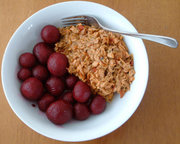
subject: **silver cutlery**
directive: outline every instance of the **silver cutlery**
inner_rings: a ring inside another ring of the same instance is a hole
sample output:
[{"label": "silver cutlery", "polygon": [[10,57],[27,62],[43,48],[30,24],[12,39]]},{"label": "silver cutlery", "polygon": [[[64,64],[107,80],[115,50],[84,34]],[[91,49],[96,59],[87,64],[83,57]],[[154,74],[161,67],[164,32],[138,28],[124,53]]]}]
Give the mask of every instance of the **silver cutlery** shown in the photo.
[{"label": "silver cutlery", "polygon": [[76,24],[80,23],[84,25],[96,26],[95,27],[97,28],[101,28],[108,31],[121,34],[122,35],[130,36],[152,41],[155,42],[168,46],[172,48],[177,48],[178,44],[177,40],[173,38],[165,36],[155,35],[148,34],[136,33],[126,32],[122,32],[117,30],[109,29],[110,28],[105,27],[99,22],[97,18],[93,16],[82,15],[80,16],[76,16],[68,17],[61,19],[62,26],[64,27],[74,25],[78,25]]}]

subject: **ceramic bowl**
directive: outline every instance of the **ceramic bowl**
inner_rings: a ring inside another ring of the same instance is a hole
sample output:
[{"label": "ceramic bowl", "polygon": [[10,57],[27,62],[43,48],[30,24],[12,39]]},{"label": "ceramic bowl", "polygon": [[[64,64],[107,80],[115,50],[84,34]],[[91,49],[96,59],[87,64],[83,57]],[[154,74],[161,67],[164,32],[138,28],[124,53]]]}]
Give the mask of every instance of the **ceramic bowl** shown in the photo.
[{"label": "ceramic bowl", "polygon": [[131,85],[131,89],[125,94],[123,98],[120,98],[119,94],[115,94],[114,98],[111,103],[108,104],[105,111],[99,115],[91,115],[90,118],[84,121],[77,121],[75,120],[63,125],[58,126],[49,121],[44,113],[40,112],[37,106],[32,108],[32,102],[30,102],[23,97],[20,92],[20,87],[21,83],[17,78],[17,73],[20,68],[19,66],[18,59],[21,54],[25,52],[31,52],[35,44],[41,41],[40,32],[43,27],[48,24],[54,25],[58,27],[60,26],[60,19],[64,17],[75,15],[82,15],[89,14],[94,16],[98,18],[103,25],[116,30],[126,31],[133,32],[137,32],[134,26],[123,16],[112,9],[107,7],[100,4],[90,2],[80,1],[70,1],[56,4],[49,6],[37,12],[23,22],[15,32],[11,38],[9,42],[5,51],[2,63],[2,82],[5,95],[10,106],[15,113],[24,123],[35,131],[47,137],[58,140],[63,141],[69,141],[73,142],[84,141],[94,139],[105,135],[117,129],[129,119],[135,111],[139,105],[142,99],[147,85],[148,77],[148,71],[149,67],[148,62],[147,52],[142,40],[137,38],[123,36],[129,50],[134,56],[134,67],[136,72],[135,79]]}]

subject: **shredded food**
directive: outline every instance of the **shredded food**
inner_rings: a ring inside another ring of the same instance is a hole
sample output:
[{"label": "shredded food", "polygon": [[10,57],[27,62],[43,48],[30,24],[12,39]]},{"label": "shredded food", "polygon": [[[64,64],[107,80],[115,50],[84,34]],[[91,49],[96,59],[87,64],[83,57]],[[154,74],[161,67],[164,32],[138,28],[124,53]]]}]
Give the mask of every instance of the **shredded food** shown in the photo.
[{"label": "shredded food", "polygon": [[61,38],[59,42],[55,44],[55,51],[60,52],[66,55],[69,61],[69,65],[68,72],[75,75],[84,82],[85,82],[90,86],[93,93],[98,94],[104,97],[107,101],[111,101],[115,92],[119,93],[121,97],[130,89],[130,84],[133,82],[135,73],[133,61],[133,55],[128,53],[128,49],[125,44],[121,35],[117,34],[93,27],[94,26],[89,26],[78,24],[79,25],[69,27],[59,28],[60,34],[61,34]]}]

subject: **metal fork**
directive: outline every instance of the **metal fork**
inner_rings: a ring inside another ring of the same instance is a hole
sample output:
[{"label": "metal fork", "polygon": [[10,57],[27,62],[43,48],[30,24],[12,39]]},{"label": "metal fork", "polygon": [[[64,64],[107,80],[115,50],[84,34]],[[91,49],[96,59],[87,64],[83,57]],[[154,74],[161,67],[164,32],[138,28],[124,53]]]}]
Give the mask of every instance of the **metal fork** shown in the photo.
[{"label": "metal fork", "polygon": [[177,48],[178,44],[177,40],[176,39],[164,36],[157,35],[145,34],[139,33],[123,32],[116,30],[110,29],[106,27],[105,27],[101,24],[100,23],[97,19],[97,18],[93,16],[82,15],[80,16],[75,16],[63,18],[62,17],[61,22],[63,27],[74,25],[78,25],[76,24],[80,23],[84,25],[95,26],[97,28],[101,28],[108,31],[121,34],[122,35],[130,36],[139,38],[148,40],[162,44],[168,46],[172,48]]}]

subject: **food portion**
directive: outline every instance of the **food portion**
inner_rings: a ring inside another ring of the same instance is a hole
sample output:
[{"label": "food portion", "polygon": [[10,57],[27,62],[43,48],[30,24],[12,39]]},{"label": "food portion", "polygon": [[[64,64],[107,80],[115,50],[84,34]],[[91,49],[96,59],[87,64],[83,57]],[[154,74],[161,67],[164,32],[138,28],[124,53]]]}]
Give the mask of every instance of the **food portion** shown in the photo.
[{"label": "food portion", "polygon": [[28,99],[31,100],[38,100],[43,94],[44,89],[43,86],[42,82],[36,78],[32,77],[31,77],[27,79],[22,83],[22,84],[20,89],[23,96]]},{"label": "food portion", "polygon": [[[66,123],[74,119],[82,121],[88,119],[91,114],[98,114],[102,113],[105,109],[106,103],[105,99],[101,96],[97,96],[93,95],[92,91],[87,83],[83,82],[76,76],[68,72],[68,68],[70,64],[67,56],[61,53],[56,53],[54,50],[56,42],[60,40],[60,35],[59,31],[56,27],[47,25],[43,28],[41,32],[41,36],[44,41],[36,44],[33,49],[33,53],[24,53],[20,55],[19,59],[19,63],[21,67],[19,71],[17,72],[17,76],[22,83],[21,84],[20,90],[23,97],[30,101],[37,102],[39,109],[46,114],[47,118],[53,123],[58,125]],[[34,104],[31,105],[35,108]]]},{"label": "food portion", "polygon": [[55,124],[63,124],[68,122],[73,118],[80,121],[88,119],[91,114],[97,115],[103,112],[106,107],[106,101],[111,101],[115,92],[118,92],[122,96],[130,89],[130,85],[134,79],[134,75],[135,73],[133,63],[133,56],[129,52],[123,40],[122,36],[104,30],[79,24],[77,25],[58,29],[52,25],[48,25],[43,28],[41,32],[41,38],[45,41],[36,44],[33,49],[33,53],[24,53],[19,56],[19,63],[21,68],[17,74],[17,76],[22,83],[20,90],[23,96],[30,101],[36,101],[40,110],[45,113],[48,119]]},{"label": "food portion", "polygon": [[119,93],[121,97],[130,89],[130,85],[134,79],[134,75],[135,73],[133,63],[133,55],[129,54],[128,49],[125,44],[121,35],[117,34],[93,27],[92,27],[79,24],[75,26],[65,27],[59,29],[61,37],[59,42],[55,46],[55,51],[63,54],[67,56],[69,63],[68,72],[76,76],[85,83],[89,85],[93,94],[103,96],[107,101],[111,101],[115,92]]},{"label": "food portion", "polygon": [[63,124],[71,120],[73,116],[73,109],[72,105],[62,100],[57,100],[59,101],[56,101],[52,103],[51,103],[46,112],[46,114],[49,120],[56,124]]},{"label": "food portion", "polygon": [[90,110],[91,110],[93,114],[99,114],[103,112],[106,106],[106,103],[105,99],[101,96],[95,96],[90,105]]},{"label": "food portion", "polygon": [[33,54],[29,53],[23,53],[19,58],[19,62],[20,66],[22,66],[24,68],[31,68],[36,65],[36,61],[37,63],[35,56]]},{"label": "food portion", "polygon": [[66,82],[65,80],[67,88],[69,89],[73,89],[73,88],[77,81],[78,80],[77,77],[73,76],[74,75],[70,75],[66,78]]},{"label": "food portion", "polygon": [[48,25],[44,27],[41,31],[41,37],[44,41],[45,42],[51,44],[58,42],[60,38],[60,34],[57,28],[52,25]]},{"label": "food portion", "polygon": [[79,120],[83,120],[87,119],[90,115],[90,111],[86,105],[81,103],[77,103],[76,105],[75,103],[74,110],[74,114],[76,119]]},{"label": "food portion", "polygon": [[23,81],[32,76],[32,74],[31,70],[30,70],[26,68],[21,68],[18,73],[17,75],[20,80],[24,80]]},{"label": "food portion", "polygon": [[45,87],[46,85],[46,88],[50,94],[55,95],[53,96],[58,96],[62,94],[65,88],[65,85],[62,79],[54,76],[51,76],[46,82]]},{"label": "food portion", "polygon": [[46,43],[45,42],[41,42],[39,43],[34,46],[33,53],[36,57],[40,64],[45,65],[46,65],[48,59],[50,55],[54,52],[52,48]]},{"label": "food portion", "polygon": [[54,53],[51,55],[50,56],[47,63],[48,70],[54,75],[57,76],[63,76],[67,71],[67,69],[66,69],[68,65],[68,60],[66,56],[60,53]]},{"label": "food portion", "polygon": [[40,100],[38,102],[38,106],[41,111],[46,112],[47,109],[51,103],[55,101],[55,97],[47,93],[46,94],[42,96]]},{"label": "food portion", "polygon": [[41,81],[46,81],[48,79],[49,75],[49,73],[46,67],[41,65],[39,65],[35,66],[32,70],[32,73],[34,77],[35,77]]},{"label": "food portion", "polygon": [[77,101],[81,103],[88,102],[86,101],[90,98],[91,94],[91,91],[88,85],[85,83],[81,81],[78,81],[75,85],[73,91],[73,96],[75,99]]},{"label": "food portion", "polygon": [[69,103],[74,104],[76,102],[73,97],[73,95],[71,91],[69,91],[65,92],[62,96],[62,100],[63,100]]}]

